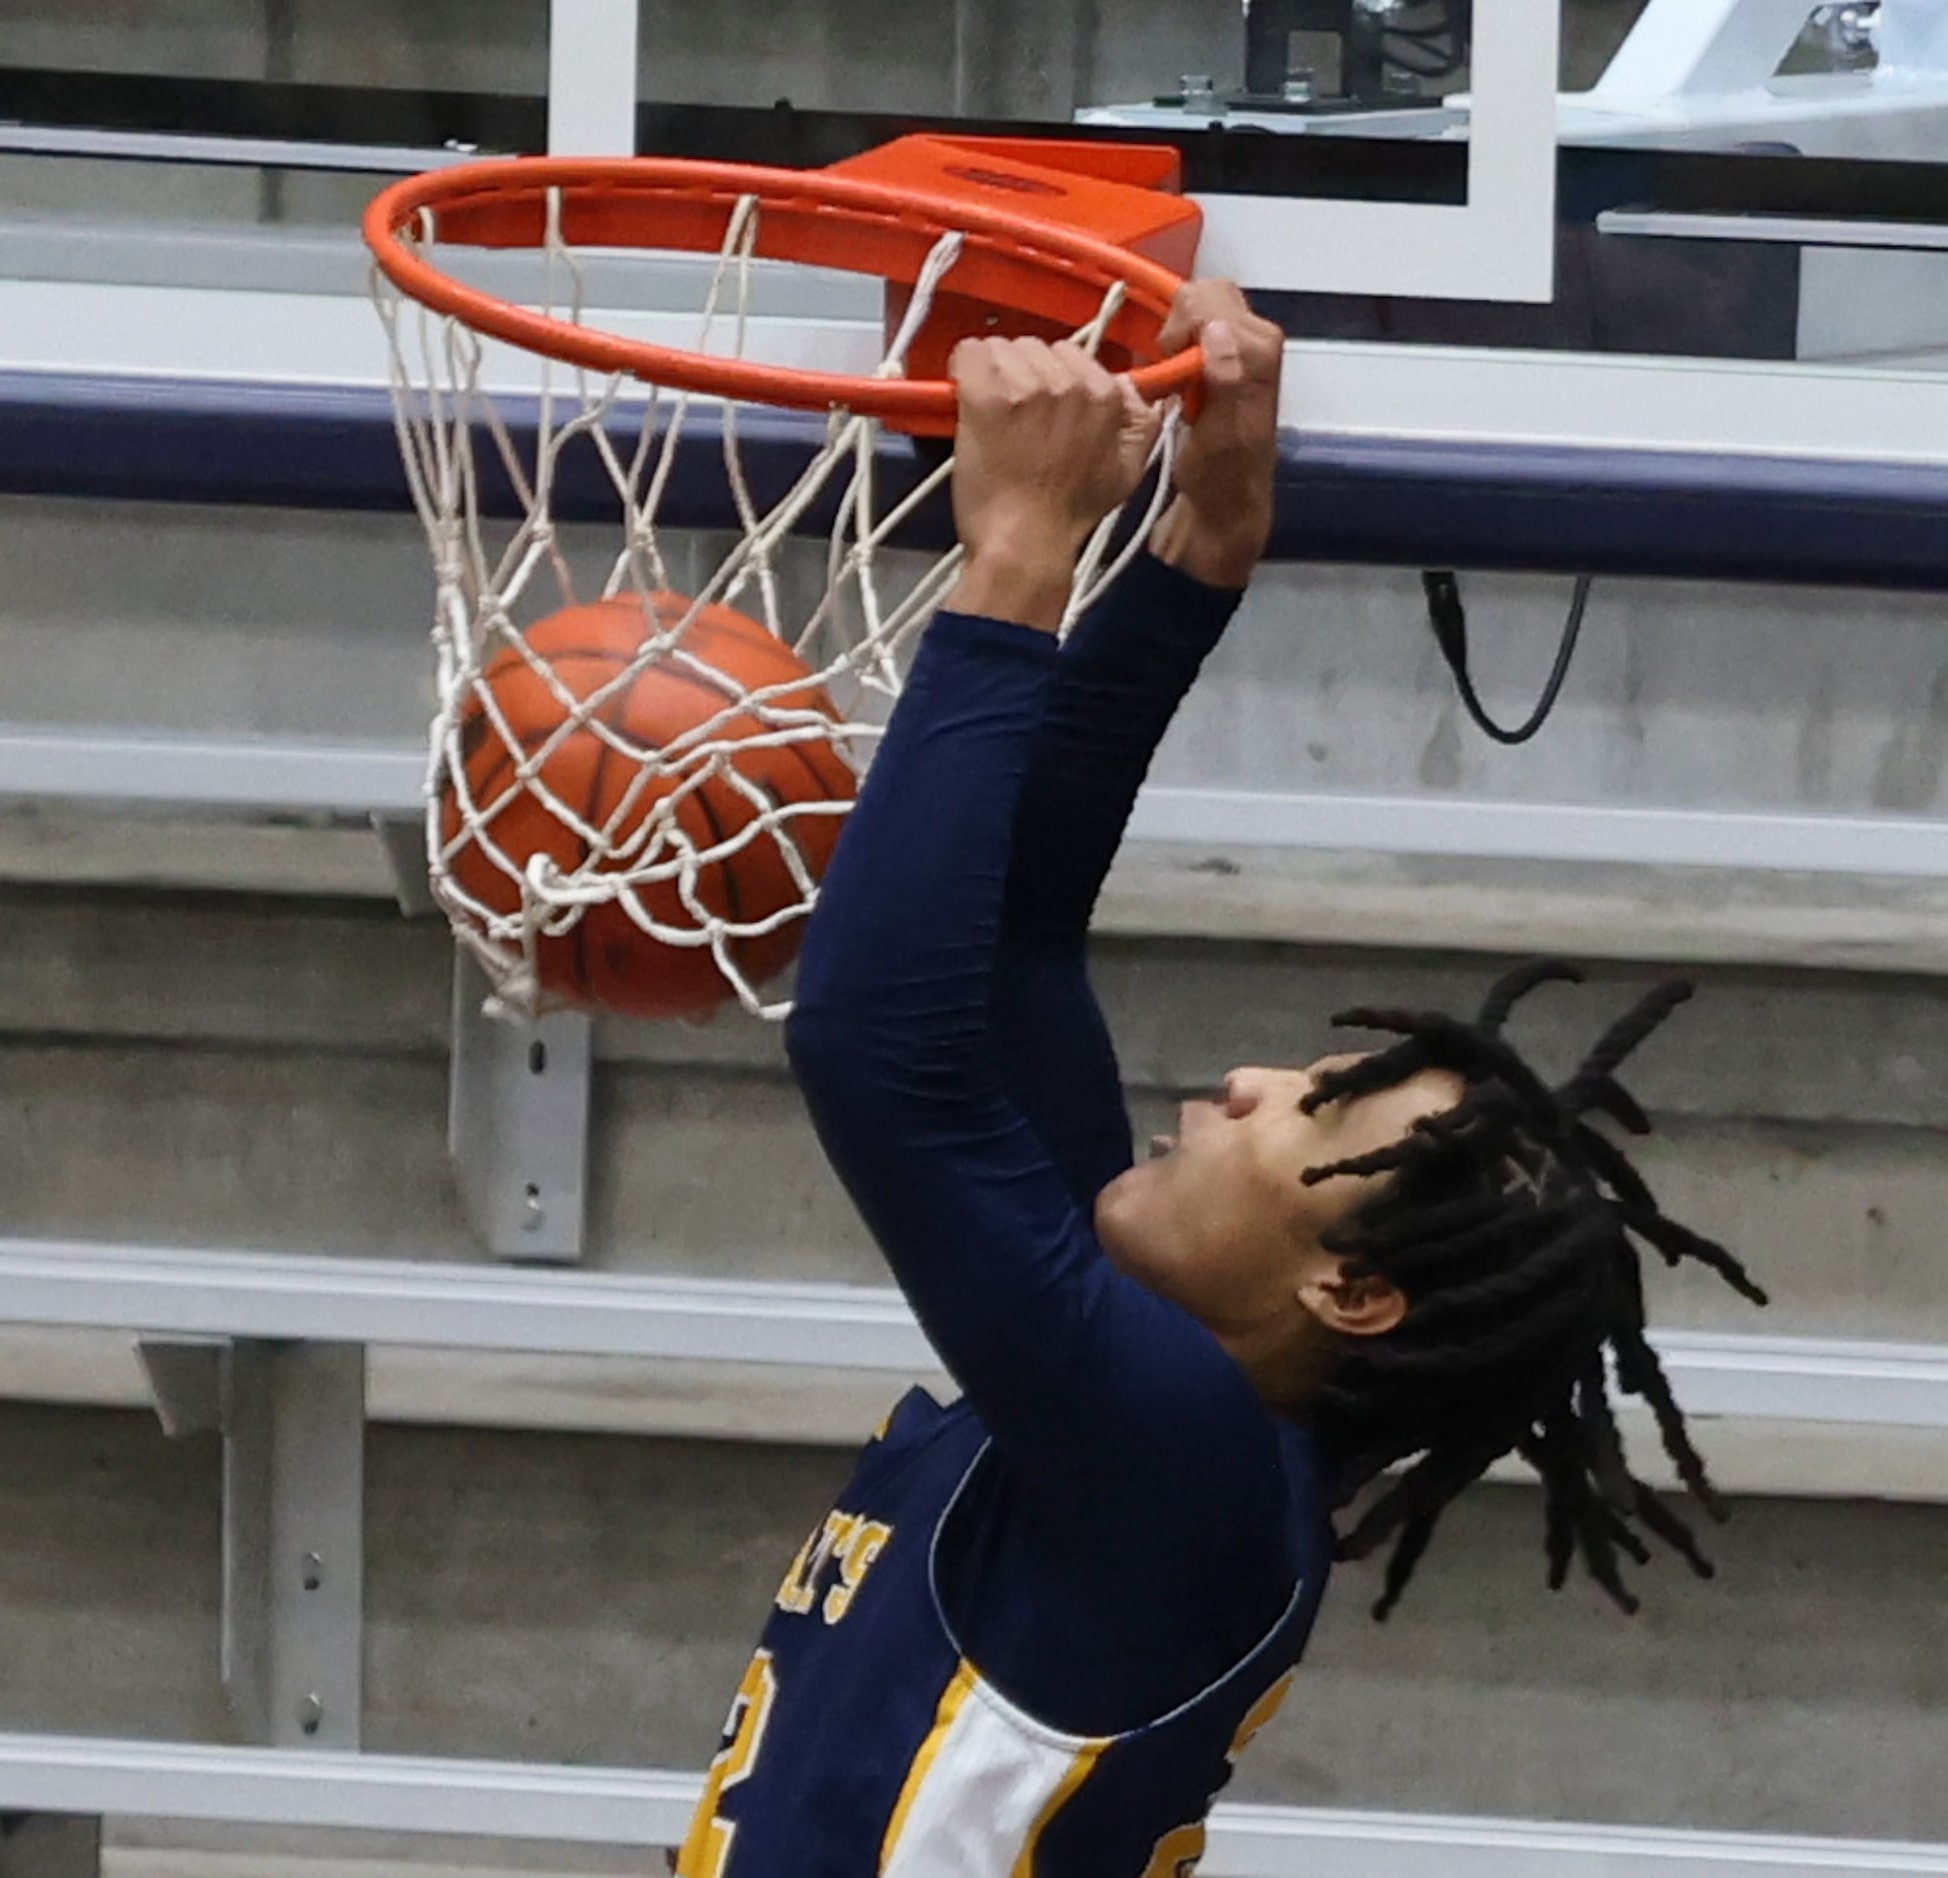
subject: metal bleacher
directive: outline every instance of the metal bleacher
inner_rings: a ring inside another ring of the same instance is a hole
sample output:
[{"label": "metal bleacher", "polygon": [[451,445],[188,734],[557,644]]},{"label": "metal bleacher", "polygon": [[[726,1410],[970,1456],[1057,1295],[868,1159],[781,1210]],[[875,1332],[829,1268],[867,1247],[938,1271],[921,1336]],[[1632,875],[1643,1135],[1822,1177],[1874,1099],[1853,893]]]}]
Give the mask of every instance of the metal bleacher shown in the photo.
[{"label": "metal bleacher", "polygon": [[[0,1878],[80,1878],[103,1868],[103,1820],[499,1839],[560,1847],[668,1848],[683,1837],[701,1773],[389,1756],[360,1750],[364,1478],[372,1353],[425,1351],[698,1364],[885,1383],[937,1376],[905,1302],[885,1287],[582,1271],[573,1232],[536,1250],[564,1269],[0,1238],[0,1323],[132,1339],[165,1429],[222,1436],[225,1682],[244,1745],[0,1733]],[[1476,508],[1628,560],[1680,510],[1700,542],[1687,575],[1752,550],[1695,518],[1741,505],[1774,577],[1938,586],[1948,379],[1867,386],[1760,368],[1314,342],[1291,349],[1290,395],[1308,430],[1282,467],[1281,552],[1371,560],[1381,531],[1435,525],[1465,458]],[[399,507],[402,495],[373,481],[394,447],[355,243],[250,230],[79,230],[21,224],[0,230],[0,489],[35,494],[239,501],[238,478],[292,507]],[[1240,929],[1237,908],[1213,883],[1296,857],[1349,853],[1603,869],[1688,868],[1836,893],[1831,918],[1800,946],[1727,913],[1717,957],[1817,967],[1837,942],[1881,946],[1876,965],[1937,972],[1948,965],[1948,928],[1924,907],[1893,942],[1869,883],[1948,883],[1948,822],[1915,813],[1856,815],[1498,802],[1446,796],[1165,788],[1147,794],[1131,836],[1136,886],[1114,914],[1131,930],[1200,935]],[[1204,1878],[1948,1878],[1948,1846],[1230,1804],[1214,1812]],[[373,828],[408,903],[425,759],[415,744],[0,721],[0,808],[85,814],[124,807],[189,824]],[[1808,1427],[1926,1443],[1919,1497],[1948,1498],[1948,1344],[1667,1331],[1656,1341],[1686,1411],[1765,1441],[1777,1491],[1841,1491],[1799,1447]],[[168,304],[119,363],[77,375],[62,369],[75,330],[108,329],[131,286]],[[555,77],[627,120],[637,77],[562,31]],[[563,1055],[584,1085],[542,1155],[572,1162],[586,1143],[587,1027]],[[490,1129],[460,1173],[479,1214],[501,1176]],[[303,359],[250,309],[254,293],[283,294],[309,349]],[[491,1063],[461,1073],[505,1124],[524,1099]],[[438,152],[313,152],[323,166],[408,169]],[[1825,538],[1794,518],[1838,491],[1859,526]],[[1628,456],[1643,484],[1610,504],[1588,469]],[[122,147],[44,132],[33,148],[157,156],[140,137]],[[217,161],[302,165],[289,146],[241,142]],[[279,428],[332,439],[331,451],[247,450]],[[1733,487],[1705,487],[1711,442],[1730,430]],[[877,323],[878,304],[818,306],[838,326]],[[1394,540],[1403,561],[1437,560],[1451,539]],[[1573,402],[1586,433],[1565,441],[1544,418]],[[634,31],[634,0],[585,0],[584,17],[604,8]],[[1451,435],[1405,434],[1435,404]],[[1452,941],[1494,950],[1506,935],[1481,929]]]},{"label": "metal bleacher", "polygon": [[[924,1378],[934,1366],[902,1299],[881,1288],[704,1280],[20,1240],[0,1241],[0,1296],[7,1319],[56,1327],[118,1326],[142,1341],[164,1422],[179,1432],[220,1424],[233,1457],[261,1439],[282,1468],[225,1467],[226,1556],[251,1541],[324,1559],[336,1587],[357,1586],[364,1351],[389,1346],[749,1363]],[[362,1647],[356,1597],[326,1612],[298,1609],[291,1594],[253,1597],[247,1573],[226,1574],[226,1637],[240,1654],[266,1658],[256,1696],[231,1682],[241,1712],[254,1701],[284,1745],[246,1748],[0,1734],[0,1810],[94,1821],[107,1814],[213,1825],[337,1828],[431,1836],[458,1832],[564,1845],[668,1846],[680,1837],[700,1774],[395,1758],[314,1743],[356,1743],[356,1684],[344,1682]],[[1205,1870],[1219,1878],[1597,1878],[1641,1871],[1649,1878],[1852,1878],[1871,1873],[1948,1873],[1948,1848],[1233,1806],[1217,1810]],[[1666,1335],[1660,1345],[1679,1392],[1697,1415],[1948,1431],[1948,1351],[1932,1347],[1690,1335]],[[309,1731],[278,1720],[336,1677],[336,1702]],[[252,1411],[236,1382],[247,1364],[269,1365],[268,1393]]]},{"label": "metal bleacher", "polygon": [[[47,1815],[86,1814],[111,1792],[124,1809],[151,1818],[236,1826],[271,1825],[431,1835],[462,1834],[566,1845],[666,1846],[681,1837],[702,1776],[349,1755],[185,1748],[133,1743],[0,1736],[0,1776],[10,1803]],[[1453,1817],[1385,1815],[1221,1805],[1212,1814],[1209,1850],[1199,1868],[1206,1878],[1589,1878],[1875,1878],[1948,1872],[1948,1857],[1937,1848],[1851,1841],[1564,1826]]]}]

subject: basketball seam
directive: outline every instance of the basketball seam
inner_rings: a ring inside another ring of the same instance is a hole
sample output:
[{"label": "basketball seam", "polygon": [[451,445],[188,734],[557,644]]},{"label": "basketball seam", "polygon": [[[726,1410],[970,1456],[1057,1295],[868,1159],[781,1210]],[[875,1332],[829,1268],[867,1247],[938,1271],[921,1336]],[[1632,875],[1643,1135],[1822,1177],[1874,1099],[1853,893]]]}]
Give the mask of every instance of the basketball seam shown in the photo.
[{"label": "basketball seam", "polygon": [[[742,897],[735,870],[725,860],[721,859],[713,864],[723,884],[730,917],[733,922],[743,923]],[[720,847],[726,838],[722,823],[705,788],[699,787],[691,797],[705,817],[710,827],[714,843]]]},{"label": "basketball seam", "polygon": [[[747,689],[738,697],[685,667],[658,658],[628,680],[593,717],[605,731],[636,741],[628,719],[638,680],[654,671],[660,679],[674,680],[723,713],[755,713]],[[469,784],[478,803],[491,803],[506,779],[564,728],[558,723],[532,738],[522,733],[518,750],[502,735],[499,756],[478,782]],[[637,655],[620,653],[614,646],[567,645],[533,649],[558,677],[565,666],[580,662],[603,668],[603,686],[626,676]],[[848,767],[834,745],[827,744],[845,774],[835,780],[823,773],[802,741],[767,746],[788,753],[810,785],[809,796],[830,803],[845,800]],[[816,712],[836,724],[842,720],[812,673],[781,674],[775,684],[800,698],[787,708]],[[575,987],[583,997],[594,996],[595,968],[587,919],[577,921],[569,938]],[[712,863],[720,877],[730,922],[743,923],[743,893],[736,868],[727,859]],[[602,803],[610,757],[622,754],[605,735],[588,788],[587,813]],[[706,786],[692,792],[716,846],[727,840],[725,823]],[[511,648],[481,673],[489,687],[531,663]],[[755,778],[743,780],[769,801],[772,813],[784,806],[773,789]],[[479,717],[483,731],[495,728],[483,707]],[[768,828],[774,843],[785,837],[774,823]],[[732,941],[736,954],[743,955],[743,942]],[[774,641],[788,657],[791,649]],[[701,645],[695,655],[708,658]],[[470,767],[463,752],[462,771]]]},{"label": "basketball seam", "polygon": [[[573,928],[575,943],[574,959],[577,987],[586,998],[594,996],[588,941],[589,920],[586,909]],[[627,735],[626,713],[636,685],[633,678],[628,684],[621,686],[605,708],[602,717],[603,726],[619,735]],[[601,804],[607,764],[614,750],[608,739],[603,737],[585,813],[592,828],[594,814]],[[633,659],[620,660],[611,652],[601,656],[618,666],[619,672],[626,672]],[[552,660],[576,656],[567,652],[552,652],[542,655]],[[619,723],[610,713],[618,711],[624,715],[624,721]],[[623,917],[634,920],[624,908]]]}]

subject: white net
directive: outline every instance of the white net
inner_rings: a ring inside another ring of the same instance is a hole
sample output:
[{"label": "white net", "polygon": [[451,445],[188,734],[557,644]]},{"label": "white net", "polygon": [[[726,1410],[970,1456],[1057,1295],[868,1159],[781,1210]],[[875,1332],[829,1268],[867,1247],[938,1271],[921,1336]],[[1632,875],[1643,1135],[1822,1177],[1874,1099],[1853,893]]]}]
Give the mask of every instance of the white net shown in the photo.
[{"label": "white net", "polygon": [[[437,702],[425,785],[427,857],[434,895],[510,1013],[595,1001],[651,1015],[698,1015],[729,996],[768,1019],[789,1009],[763,989],[789,959],[872,741],[899,691],[904,656],[958,574],[959,550],[920,565],[890,544],[952,474],[950,459],[882,505],[875,474],[884,441],[877,421],[834,408],[782,496],[760,504],[746,462],[750,408],[536,358],[509,377],[507,353],[459,320],[429,311],[375,273],[375,293],[388,334],[399,443],[434,561]],[[744,358],[750,335],[762,203],[749,196],[736,205],[695,325],[693,351]],[[696,567],[696,541],[662,524],[674,481],[712,445],[719,447],[737,535],[713,566]],[[589,261],[562,241],[560,192],[549,190],[538,311],[583,325]],[[615,530],[593,565],[568,551],[556,506],[565,480],[594,459]],[[960,255],[961,238],[939,240],[877,372],[895,378]],[[1112,567],[1113,516],[1080,559],[1069,610],[1073,622],[1147,533],[1148,516]],[[781,579],[783,556],[815,519],[826,540],[822,580]],[[1167,494],[1176,413],[1164,424],[1151,515]],[[1121,304],[1115,288],[1078,340],[1093,351]],[[431,259],[436,231],[422,216],[415,246]]]}]

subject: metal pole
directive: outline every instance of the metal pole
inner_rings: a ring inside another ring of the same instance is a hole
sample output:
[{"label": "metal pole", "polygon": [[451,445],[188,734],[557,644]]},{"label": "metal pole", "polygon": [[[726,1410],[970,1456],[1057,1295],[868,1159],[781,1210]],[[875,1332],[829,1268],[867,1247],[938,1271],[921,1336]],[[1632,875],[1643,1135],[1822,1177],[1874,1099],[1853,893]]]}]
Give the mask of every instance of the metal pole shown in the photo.
[{"label": "metal pole", "polygon": [[639,0],[552,0],[550,22],[548,154],[606,157],[634,156],[639,68]]},{"label": "metal pole", "polygon": [[1245,91],[1254,98],[1281,98],[1288,74],[1294,18],[1292,0],[1247,0],[1245,15],[1246,38]]}]

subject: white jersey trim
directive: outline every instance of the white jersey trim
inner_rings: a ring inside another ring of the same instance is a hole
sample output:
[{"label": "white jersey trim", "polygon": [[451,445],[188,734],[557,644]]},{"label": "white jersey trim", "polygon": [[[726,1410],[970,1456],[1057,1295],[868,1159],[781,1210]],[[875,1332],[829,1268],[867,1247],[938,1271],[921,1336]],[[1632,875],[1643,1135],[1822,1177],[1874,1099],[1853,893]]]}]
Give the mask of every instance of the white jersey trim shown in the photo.
[{"label": "white jersey trim", "polygon": [[963,1663],[915,1767],[879,1866],[881,1878],[1023,1878],[1032,1872],[1035,1853],[1044,1829],[1088,1778],[1109,1741],[1046,1737],[1047,1731],[1021,1726],[1025,1719]]}]

